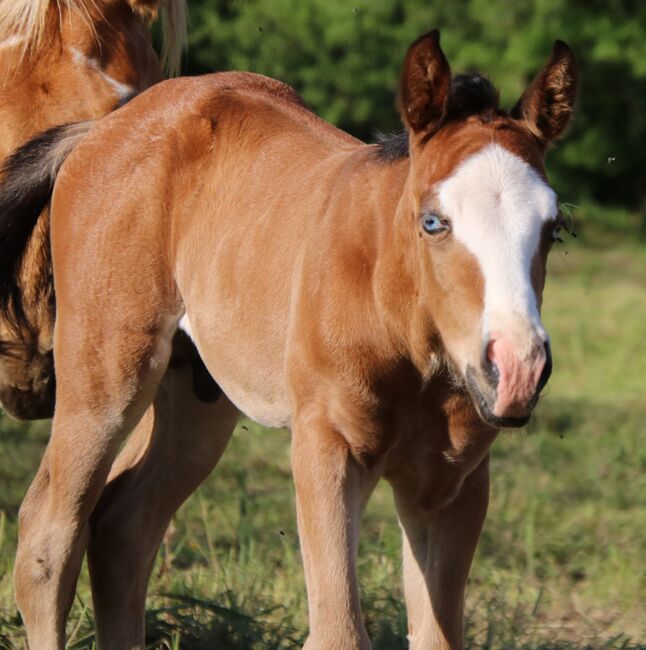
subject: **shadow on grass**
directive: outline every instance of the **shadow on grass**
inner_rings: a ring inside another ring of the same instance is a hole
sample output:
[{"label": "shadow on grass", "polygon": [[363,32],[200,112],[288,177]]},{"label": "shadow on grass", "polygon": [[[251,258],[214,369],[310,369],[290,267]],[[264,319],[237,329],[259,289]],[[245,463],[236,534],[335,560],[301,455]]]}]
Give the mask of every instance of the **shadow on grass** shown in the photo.
[{"label": "shadow on grass", "polygon": [[[154,650],[204,650],[218,648],[229,650],[282,650],[302,648],[307,635],[296,626],[289,610],[281,606],[242,608],[236,605],[234,593],[225,592],[220,599],[225,605],[177,594],[164,595],[165,606],[150,610],[146,613],[147,648]],[[559,639],[559,629],[538,631],[534,624],[532,613],[520,607],[509,607],[497,601],[487,603],[487,620],[483,629],[467,618],[465,647],[474,650],[643,650],[644,646],[620,635],[607,639],[596,639],[577,642]],[[364,602],[365,622],[375,650],[405,650],[409,647],[406,632],[406,617],[404,603],[390,595]],[[70,650],[91,650],[95,649],[93,633],[69,645]]]},{"label": "shadow on grass", "polygon": [[[167,594],[163,596],[164,606],[146,612],[147,648],[151,650],[211,650],[215,648],[230,650],[282,650],[302,648],[307,634],[297,628],[289,611],[282,606],[241,608],[233,604],[234,594],[226,592],[221,597],[222,602],[230,601],[228,606],[179,594]],[[553,630],[551,639],[532,630],[532,613],[497,602],[487,603],[487,620],[483,629],[467,618],[465,647],[474,650],[642,650],[645,646],[622,635],[603,640],[597,639],[578,642],[559,640],[559,629]],[[406,650],[408,646],[405,611],[402,601],[389,596],[369,601],[364,609],[366,624],[375,650]],[[0,611],[0,650],[13,650],[24,645],[24,629],[19,615]],[[96,650],[95,635],[90,630],[93,625],[91,613],[86,611],[85,631],[68,645],[68,650]]]},{"label": "shadow on grass", "polygon": [[[279,605],[264,607],[257,605],[244,609],[236,605],[234,593],[226,592],[220,596],[218,603],[179,594],[165,594],[162,598],[163,606],[146,611],[146,647],[155,650],[210,650],[217,648],[232,650],[250,650],[256,648],[271,650],[282,650],[302,647],[305,640],[302,630],[296,629],[291,615],[285,608]],[[68,646],[69,650],[89,650],[95,647],[95,633],[90,633],[78,639]]]}]

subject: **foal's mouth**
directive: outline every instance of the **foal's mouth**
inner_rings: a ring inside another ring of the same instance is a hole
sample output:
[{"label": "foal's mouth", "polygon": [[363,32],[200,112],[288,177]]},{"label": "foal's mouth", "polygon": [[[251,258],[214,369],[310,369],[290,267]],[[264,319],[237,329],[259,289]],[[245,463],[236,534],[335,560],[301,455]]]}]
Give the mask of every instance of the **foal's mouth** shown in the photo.
[{"label": "foal's mouth", "polygon": [[538,400],[538,391],[527,407],[528,415],[521,417],[502,417],[494,415],[493,410],[493,406],[496,396],[494,391],[485,391],[491,395],[486,395],[476,378],[477,374],[475,370],[472,366],[468,366],[465,377],[467,389],[482,420],[486,423],[497,428],[519,428],[525,426],[528,422],[532,411]]}]

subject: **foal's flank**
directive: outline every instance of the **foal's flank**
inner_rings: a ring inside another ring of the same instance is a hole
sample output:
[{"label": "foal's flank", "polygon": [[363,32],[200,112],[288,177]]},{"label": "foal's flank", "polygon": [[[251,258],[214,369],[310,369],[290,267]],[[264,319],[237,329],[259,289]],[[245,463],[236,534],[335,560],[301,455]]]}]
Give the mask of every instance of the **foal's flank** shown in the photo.
[{"label": "foal's flank", "polygon": [[[370,648],[362,620],[355,569],[361,516],[374,486],[382,475],[392,484],[403,534],[405,588],[411,648],[462,648],[463,592],[488,502],[488,451],[499,427],[524,425],[549,374],[549,343],[538,313],[547,252],[558,225],[555,195],[547,184],[542,162],[546,146],[563,132],[572,109],[576,80],[575,60],[567,45],[557,41],[546,66],[510,114],[498,107],[496,90],[479,75],[452,77],[435,30],[410,45],[402,75],[399,104],[409,143],[394,155],[387,145],[366,145],[335,129],[308,110],[292,89],[278,81],[247,73],[226,73],[160,83],[96,125],[78,144],[60,170],[52,202],[52,240],[58,310],[54,349],[58,380],[56,410],[49,448],[22,510],[16,581],[18,601],[33,648],[63,648],[65,623],[87,537],[88,522],[121,439],[152,402],[165,399],[172,338],[179,326],[189,334],[227,402],[263,424],[290,427],[299,531],[307,584],[310,624],[307,650]],[[125,613],[115,641],[106,623],[115,620],[116,581],[99,567],[92,578],[101,647],[144,647],[143,623]],[[204,440],[210,425],[217,452],[204,460],[205,472],[217,461],[235,421],[228,406],[218,413],[215,407],[165,424],[171,441]],[[90,557],[130,562],[141,603],[152,559],[105,546]],[[178,503],[167,496],[163,514],[150,513],[121,535],[159,540],[160,525]],[[145,477],[157,482],[156,460],[174,456],[159,449],[143,453]]]}]

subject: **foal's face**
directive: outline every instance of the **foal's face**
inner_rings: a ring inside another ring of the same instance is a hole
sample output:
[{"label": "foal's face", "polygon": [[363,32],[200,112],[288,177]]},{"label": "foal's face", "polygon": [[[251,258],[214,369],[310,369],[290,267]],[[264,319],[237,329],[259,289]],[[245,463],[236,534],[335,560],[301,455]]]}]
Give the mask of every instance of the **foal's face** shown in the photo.
[{"label": "foal's face", "polygon": [[[419,244],[421,291],[450,361],[468,390],[482,418],[494,426],[519,426],[525,423],[551,371],[550,340],[539,318],[547,255],[560,227],[556,197],[546,180],[542,161],[546,143],[560,133],[567,123],[573,97],[574,61],[567,45],[557,45],[547,67],[522,98],[511,117],[499,113],[494,105],[470,116],[463,103],[457,110],[451,105],[450,72],[433,33],[411,46],[402,87],[402,113],[411,134],[411,179],[413,222]],[[425,105],[418,93],[429,93]]]},{"label": "foal's face", "polygon": [[[509,119],[484,125],[477,117],[467,124],[448,126],[446,132],[440,131],[417,156],[416,167],[418,171],[415,193],[415,223],[418,233],[423,280],[434,320],[449,356],[463,378],[481,414],[491,423],[512,425],[525,420],[550,372],[549,338],[541,322],[539,313],[548,252],[558,232],[559,223],[556,197],[544,178],[538,147],[529,134],[497,129],[508,126]],[[450,152],[461,151],[457,159]]]}]

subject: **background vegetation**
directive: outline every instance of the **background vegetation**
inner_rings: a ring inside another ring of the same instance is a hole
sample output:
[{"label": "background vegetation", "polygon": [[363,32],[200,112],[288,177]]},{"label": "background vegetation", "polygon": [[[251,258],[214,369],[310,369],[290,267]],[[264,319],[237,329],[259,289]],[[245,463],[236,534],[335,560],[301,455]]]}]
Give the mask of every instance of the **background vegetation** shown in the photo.
[{"label": "background vegetation", "polygon": [[199,0],[190,2],[192,19],[187,69],[191,74],[230,69],[254,70],[283,80],[293,85],[317,113],[360,138],[371,139],[375,130],[399,130],[400,122],[394,107],[394,95],[405,50],[416,37],[434,27],[442,29],[442,45],[455,72],[477,70],[486,73],[499,88],[503,104],[512,107],[536,71],[544,64],[556,37],[568,42],[578,55],[581,78],[577,118],[568,136],[549,164],[556,190],[572,199],[637,209],[645,207],[646,187],[642,170],[646,168],[646,28],[646,3],[633,0],[538,0],[518,2],[480,0]]},{"label": "background vegetation", "polygon": [[[190,0],[191,21],[186,73],[243,68],[275,76],[293,84],[318,113],[361,138],[372,139],[375,130],[399,130],[393,95],[408,42],[435,25],[442,29],[442,43],[455,71],[481,69],[499,86],[503,103],[511,106],[546,58],[555,37],[569,41],[580,59],[581,81],[578,115],[567,139],[548,157],[550,176],[580,235],[553,251],[543,313],[552,337],[556,371],[528,431],[502,434],[492,450],[492,504],[469,583],[467,636],[470,648],[531,650],[646,647],[646,590],[644,581],[646,382],[646,208],[646,3],[626,0],[540,0],[516,3],[487,0]],[[305,591],[297,541],[287,431],[269,431],[243,420],[219,468],[180,511],[162,549],[150,591],[148,631],[152,648],[296,648],[306,635]],[[399,534],[387,485],[380,485],[370,503],[363,528],[360,563],[365,618],[377,650],[406,648],[400,573]],[[18,506],[46,443],[49,423],[20,425],[0,419],[0,647],[18,648],[25,642],[13,601],[11,582]],[[69,629],[72,648],[92,646],[92,610],[87,579],[83,574]]]}]

